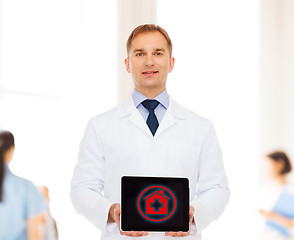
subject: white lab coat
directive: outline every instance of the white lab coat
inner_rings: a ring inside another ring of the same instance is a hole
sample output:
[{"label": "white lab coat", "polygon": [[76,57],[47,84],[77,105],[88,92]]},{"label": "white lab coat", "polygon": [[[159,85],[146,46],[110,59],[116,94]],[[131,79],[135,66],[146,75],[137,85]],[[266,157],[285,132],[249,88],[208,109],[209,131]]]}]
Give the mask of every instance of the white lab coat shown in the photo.
[{"label": "white lab coat", "polygon": [[[105,113],[93,117],[88,124],[80,146],[78,157],[78,162],[74,171],[72,182],[71,199],[76,210],[99,228],[102,232],[101,239],[133,239],[129,237],[121,236],[115,223],[107,224],[108,212],[112,203],[120,203],[120,190],[121,176],[129,175],[146,176],[171,176],[188,177],[190,186],[190,203],[195,209],[194,217],[196,225],[192,226],[191,236],[183,239],[201,239],[200,232],[221,215],[228,202],[230,193],[223,165],[221,152],[214,129],[210,121],[182,107],[170,98],[170,104],[160,124],[154,137],[130,97],[119,106]],[[139,239],[163,239],[167,237],[159,233],[152,233],[145,237]]]}]

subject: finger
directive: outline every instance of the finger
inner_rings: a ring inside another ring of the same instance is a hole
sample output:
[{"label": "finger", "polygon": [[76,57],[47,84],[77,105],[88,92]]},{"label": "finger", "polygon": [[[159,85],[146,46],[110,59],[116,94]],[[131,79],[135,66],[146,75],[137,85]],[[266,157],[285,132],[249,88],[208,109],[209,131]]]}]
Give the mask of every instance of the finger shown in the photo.
[{"label": "finger", "polygon": [[139,232],[134,231],[130,231],[130,235],[134,237],[136,237],[141,236]]},{"label": "finger", "polygon": [[138,231],[137,234],[141,236],[143,235],[143,231]]},{"label": "finger", "polygon": [[177,232],[175,232],[175,233],[170,236],[172,237],[182,237],[182,234]]},{"label": "finger", "polygon": [[185,237],[190,235],[190,231],[188,232],[184,232],[182,233],[182,237]]},{"label": "finger", "polygon": [[190,206],[189,211],[189,213],[190,217],[194,215],[194,211],[195,211],[193,206]]},{"label": "finger", "polygon": [[144,236],[144,234],[141,230],[140,232],[136,232],[137,236],[140,237]]},{"label": "finger", "polygon": [[128,236],[134,236],[132,235],[136,232],[132,231],[127,231],[129,232],[123,232],[123,235]]},{"label": "finger", "polygon": [[190,219],[193,218],[194,214],[194,212],[195,211],[191,210],[190,209],[189,214]]},{"label": "finger", "polygon": [[166,236],[170,236],[172,232],[166,232],[165,234]]},{"label": "finger", "polygon": [[190,234],[190,232],[184,232],[180,231],[179,233],[178,231],[178,236],[183,237],[189,236]]},{"label": "finger", "polygon": [[121,205],[117,205],[114,209],[114,213],[115,217],[120,216],[120,211],[121,213],[120,206]]},{"label": "finger", "polygon": [[140,236],[138,237],[142,236],[146,236],[148,233],[144,231],[136,231],[138,232],[134,231],[130,231],[131,236]]},{"label": "finger", "polygon": [[189,232],[185,232],[179,231],[180,232],[176,232],[173,236],[174,237],[185,237],[190,235],[190,233]]},{"label": "finger", "polygon": [[147,236],[149,234],[145,231],[141,231],[137,233],[141,234],[139,235],[142,236]]},{"label": "finger", "polygon": [[121,235],[132,237],[136,237],[147,236],[148,234],[148,232],[143,231],[139,231],[137,232],[132,230],[132,231],[125,232],[121,232]]},{"label": "finger", "polygon": [[190,235],[190,231],[186,232],[181,231],[175,232],[169,231],[171,232],[166,232],[165,234],[166,236],[177,237],[183,237],[188,236]]},{"label": "finger", "polygon": [[140,232],[135,232],[137,237],[141,237],[144,236],[144,232],[142,231],[138,231]]},{"label": "finger", "polygon": [[115,211],[115,221],[119,229],[121,235],[125,235],[124,232],[121,231],[120,224],[120,207],[118,211]]},{"label": "finger", "polygon": [[166,232],[166,236],[176,236],[176,233],[172,231],[168,232]]}]

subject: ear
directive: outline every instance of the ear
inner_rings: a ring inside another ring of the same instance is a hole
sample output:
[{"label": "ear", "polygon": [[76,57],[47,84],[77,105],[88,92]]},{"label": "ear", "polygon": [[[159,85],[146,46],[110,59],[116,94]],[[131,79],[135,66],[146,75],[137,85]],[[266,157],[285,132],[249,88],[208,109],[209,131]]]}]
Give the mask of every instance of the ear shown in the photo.
[{"label": "ear", "polygon": [[124,62],[125,64],[126,69],[128,73],[131,73],[130,67],[129,58],[125,58]]},{"label": "ear", "polygon": [[173,57],[171,57],[169,63],[169,68],[168,73],[169,73],[173,70],[175,61],[175,58]]}]

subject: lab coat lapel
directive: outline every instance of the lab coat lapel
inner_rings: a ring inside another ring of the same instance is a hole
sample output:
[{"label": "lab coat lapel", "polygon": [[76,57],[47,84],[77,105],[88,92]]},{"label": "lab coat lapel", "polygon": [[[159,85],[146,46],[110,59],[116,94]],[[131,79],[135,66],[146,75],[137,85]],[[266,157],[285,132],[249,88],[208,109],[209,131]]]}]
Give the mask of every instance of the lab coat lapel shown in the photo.
[{"label": "lab coat lapel", "polygon": [[138,128],[144,132],[152,137],[153,137],[146,123],[136,107],[135,106],[133,101],[132,96],[126,100],[121,106],[120,113],[120,118],[122,118],[127,117],[131,124],[135,125]]},{"label": "lab coat lapel", "polygon": [[148,134],[148,135],[152,136],[152,134],[149,128],[148,127],[148,126],[141,115],[140,115],[139,111],[135,108],[136,112],[134,111],[129,118],[129,121],[141,130]]},{"label": "lab coat lapel", "polygon": [[183,119],[185,119],[185,117],[182,112],[180,107],[170,96],[169,101],[169,106],[156,132],[154,137],[157,138],[165,131],[174,125],[179,121]]}]

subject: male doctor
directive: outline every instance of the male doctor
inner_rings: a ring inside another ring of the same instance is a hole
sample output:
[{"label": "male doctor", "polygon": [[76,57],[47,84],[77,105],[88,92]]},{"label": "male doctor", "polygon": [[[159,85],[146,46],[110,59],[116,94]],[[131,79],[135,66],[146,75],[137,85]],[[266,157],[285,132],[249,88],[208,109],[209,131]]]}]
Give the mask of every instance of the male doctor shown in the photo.
[{"label": "male doctor", "polygon": [[[123,103],[117,107],[106,112],[93,117],[89,122],[80,145],[77,164],[72,178],[71,199],[76,210],[99,228],[102,232],[101,239],[130,239],[130,237],[140,237],[144,239],[163,239],[173,237],[181,237],[181,239],[201,239],[201,231],[221,215],[229,200],[230,193],[219,146],[214,128],[210,121],[192,112],[176,103],[168,94],[166,90],[167,75],[173,70],[175,60],[172,56],[172,43],[166,31],[157,25],[148,24],[139,26],[133,30],[127,42],[127,57],[125,61],[126,70],[131,74],[135,89],[131,96]],[[183,232],[151,233],[130,231],[131,232],[120,232],[120,185],[121,177],[127,175],[150,176],[179,176],[188,178],[190,186],[190,232]]]}]

